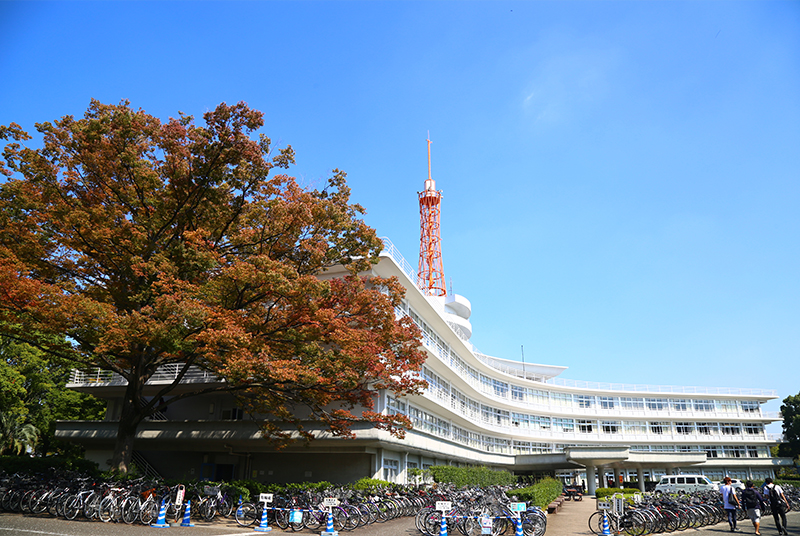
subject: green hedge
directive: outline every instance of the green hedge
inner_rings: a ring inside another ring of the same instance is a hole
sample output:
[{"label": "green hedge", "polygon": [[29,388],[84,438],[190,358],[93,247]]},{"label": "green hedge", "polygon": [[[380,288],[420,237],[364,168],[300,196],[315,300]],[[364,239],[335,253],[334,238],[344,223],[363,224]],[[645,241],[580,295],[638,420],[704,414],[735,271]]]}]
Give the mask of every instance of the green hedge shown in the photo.
[{"label": "green hedge", "polygon": [[39,457],[17,456],[0,456],[0,472],[4,471],[9,474],[18,473],[47,473],[53,471],[74,471],[97,477],[100,474],[97,463],[82,458],[57,456]]},{"label": "green hedge", "polygon": [[251,480],[239,480],[228,483],[220,483],[220,485],[229,486],[235,489],[237,493],[241,493],[244,500],[254,500],[262,493],[269,493],[278,494],[283,493],[287,490],[309,490],[313,492],[318,492],[333,486],[329,481],[278,484],[274,483],[266,484]]},{"label": "green hedge", "polygon": [[362,491],[369,491],[374,490],[378,488],[382,488],[391,487],[395,485],[385,480],[364,477],[358,480],[352,486],[355,490]]},{"label": "green hedge", "polygon": [[597,499],[600,499],[614,495],[616,493],[621,493],[627,495],[632,495],[636,493],[640,493],[640,489],[626,488],[597,488],[595,495]]},{"label": "green hedge", "polygon": [[562,494],[563,486],[562,482],[553,478],[548,477],[531,486],[507,492],[507,494],[515,495],[520,501],[529,502],[545,510],[549,504],[555,499]]},{"label": "green hedge", "polygon": [[493,470],[483,466],[479,467],[460,467],[454,466],[441,465],[429,467],[429,470],[435,482],[440,483],[449,483],[459,487],[487,487],[497,485],[510,485],[515,482],[515,478],[510,472],[503,470]]}]

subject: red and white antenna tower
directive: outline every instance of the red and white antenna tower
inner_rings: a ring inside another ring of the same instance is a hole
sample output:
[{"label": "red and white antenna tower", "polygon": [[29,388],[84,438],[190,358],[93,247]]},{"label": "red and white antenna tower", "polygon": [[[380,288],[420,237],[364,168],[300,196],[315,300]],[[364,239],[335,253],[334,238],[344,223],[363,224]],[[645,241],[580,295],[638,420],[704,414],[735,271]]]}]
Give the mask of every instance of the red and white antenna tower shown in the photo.
[{"label": "red and white antenna tower", "polygon": [[428,178],[425,182],[425,188],[423,192],[419,192],[421,236],[420,243],[420,252],[418,272],[418,286],[427,296],[446,296],[446,289],[442,264],[440,229],[441,192],[436,190],[434,181],[431,177],[431,163],[430,148],[431,142],[428,138]]}]

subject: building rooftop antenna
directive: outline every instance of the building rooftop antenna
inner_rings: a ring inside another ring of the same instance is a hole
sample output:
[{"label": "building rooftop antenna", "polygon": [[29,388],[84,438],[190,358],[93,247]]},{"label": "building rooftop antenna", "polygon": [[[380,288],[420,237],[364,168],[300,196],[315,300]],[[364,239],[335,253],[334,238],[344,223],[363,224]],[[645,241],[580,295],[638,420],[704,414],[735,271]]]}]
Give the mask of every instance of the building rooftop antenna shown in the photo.
[{"label": "building rooftop antenna", "polygon": [[425,183],[424,191],[418,192],[420,207],[420,253],[418,269],[418,286],[427,296],[447,296],[442,261],[440,229],[441,200],[442,196],[441,192],[436,190],[435,182],[432,178],[431,169],[431,144],[430,135],[428,134],[427,142],[428,154],[428,177]]}]

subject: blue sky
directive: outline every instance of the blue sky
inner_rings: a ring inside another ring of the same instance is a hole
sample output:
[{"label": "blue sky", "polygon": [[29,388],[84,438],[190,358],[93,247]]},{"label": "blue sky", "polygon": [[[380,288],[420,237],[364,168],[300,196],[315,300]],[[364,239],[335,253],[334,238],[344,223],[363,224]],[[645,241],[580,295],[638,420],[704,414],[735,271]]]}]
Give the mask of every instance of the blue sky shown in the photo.
[{"label": "blue sky", "polygon": [[298,162],[291,172],[309,186],[321,186],[333,167],[346,170],[354,199],[367,209],[366,221],[398,246],[414,266],[419,250],[418,194],[427,175],[426,136],[431,132],[433,176],[443,193],[442,240],[446,280],[473,303],[473,343],[486,354],[525,361],[569,366],[564,378],[608,382],[776,389],[780,400],[800,390],[800,4],[796,2],[89,2],[4,2],[0,2],[0,125],[14,121],[31,131],[35,122],[84,113],[92,98],[112,104],[124,99],[164,119],[183,111],[198,117],[221,102],[244,101],[265,113],[265,133],[280,145],[293,145]]}]

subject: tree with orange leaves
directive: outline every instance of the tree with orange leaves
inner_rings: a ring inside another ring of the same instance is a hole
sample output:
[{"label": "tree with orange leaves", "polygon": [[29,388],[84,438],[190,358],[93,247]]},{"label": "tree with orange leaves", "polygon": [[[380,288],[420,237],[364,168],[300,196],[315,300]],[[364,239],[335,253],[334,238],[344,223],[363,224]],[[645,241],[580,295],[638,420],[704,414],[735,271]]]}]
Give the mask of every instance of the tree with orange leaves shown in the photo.
[{"label": "tree with orange leaves", "polygon": [[[203,126],[183,114],[164,123],[125,102],[112,106],[93,101],[82,119],[69,116],[35,126],[44,138],[39,149],[23,145],[32,138],[17,125],[0,126],[0,137],[6,141],[0,172],[8,176],[0,191],[0,332],[83,369],[98,367],[122,375],[127,381],[112,467],[127,472],[138,424],[166,404],[215,390],[235,394],[252,415],[257,415],[266,437],[288,439],[287,421],[310,439],[296,415],[297,407],[337,435],[348,436],[354,423],[366,421],[401,436],[411,423],[404,417],[372,412],[375,392],[384,388],[400,395],[418,392],[423,383],[416,374],[425,358],[419,347],[419,331],[408,318],[397,319],[394,311],[404,292],[397,280],[360,276],[376,262],[382,243],[360,217],[364,208],[350,202],[344,173],[335,169],[324,190],[303,188],[292,177],[271,172],[287,168],[295,161],[291,146],[273,153],[267,136],[253,137],[263,125],[262,114],[244,104],[222,105],[204,115]],[[147,400],[142,389],[160,366],[178,365],[177,379]],[[187,391],[175,389],[192,366],[207,371],[224,381]],[[345,266],[349,275],[336,278],[318,277],[333,266]]]}]

